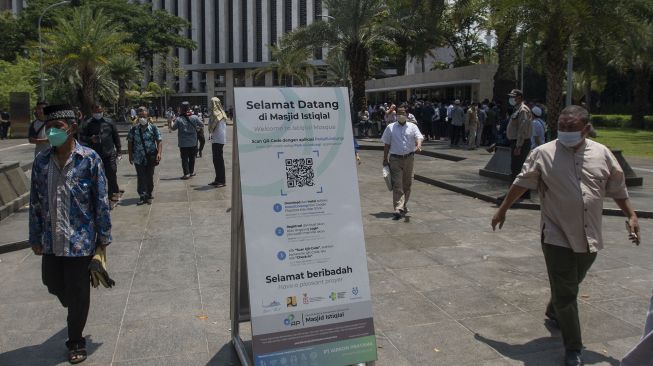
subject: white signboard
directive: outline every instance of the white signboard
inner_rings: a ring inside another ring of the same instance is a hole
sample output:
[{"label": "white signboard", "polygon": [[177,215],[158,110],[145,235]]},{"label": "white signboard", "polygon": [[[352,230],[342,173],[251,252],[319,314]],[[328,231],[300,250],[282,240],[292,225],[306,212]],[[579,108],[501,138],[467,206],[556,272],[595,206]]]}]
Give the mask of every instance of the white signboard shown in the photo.
[{"label": "white signboard", "polygon": [[376,360],[376,349],[370,292],[347,88],[235,88],[235,103],[250,301],[255,366],[346,365]]}]

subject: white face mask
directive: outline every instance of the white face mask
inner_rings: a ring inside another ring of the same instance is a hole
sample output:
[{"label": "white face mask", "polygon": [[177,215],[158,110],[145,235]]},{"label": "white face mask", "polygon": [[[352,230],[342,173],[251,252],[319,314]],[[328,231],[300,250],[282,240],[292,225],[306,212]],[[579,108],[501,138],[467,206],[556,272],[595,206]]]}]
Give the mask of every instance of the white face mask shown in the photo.
[{"label": "white face mask", "polygon": [[92,115],[93,119],[97,120],[102,119],[103,115],[103,113],[99,112],[101,113],[93,113]]},{"label": "white face mask", "polygon": [[514,97],[510,97],[509,99],[509,103],[511,106],[515,106],[517,103]]},{"label": "white face mask", "polygon": [[572,147],[576,146],[582,142],[583,138],[582,131],[566,132],[558,131],[558,141],[565,146]]},{"label": "white face mask", "polygon": [[148,124],[148,122],[146,118],[139,118],[139,124],[144,126]]}]

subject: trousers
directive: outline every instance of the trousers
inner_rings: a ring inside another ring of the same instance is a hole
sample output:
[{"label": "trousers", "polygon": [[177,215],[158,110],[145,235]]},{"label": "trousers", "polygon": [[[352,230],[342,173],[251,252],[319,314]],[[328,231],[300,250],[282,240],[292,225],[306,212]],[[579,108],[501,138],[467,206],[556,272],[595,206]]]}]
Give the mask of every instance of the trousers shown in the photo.
[{"label": "trousers", "polygon": [[216,143],[212,143],[212,153],[213,163],[215,171],[215,182],[224,184],[226,183],[225,162],[224,164],[223,152],[224,144]]},{"label": "trousers", "polygon": [[101,158],[103,163],[104,168],[108,186],[108,194],[110,198],[114,193],[115,194],[119,193],[119,188],[117,180],[117,156],[115,153],[108,156],[104,156]]},{"label": "trousers", "polygon": [[413,176],[414,154],[407,157],[395,157],[394,155],[390,155],[389,162],[393,188],[393,207],[396,213],[400,210],[405,210],[410,196]]},{"label": "trousers", "polygon": [[193,146],[189,147],[180,147],[180,153],[182,166],[183,174],[186,175],[194,174],[195,161],[197,153],[197,146]]},{"label": "trousers", "polygon": [[521,171],[523,165],[530,151],[531,147],[531,142],[529,138],[523,142],[519,155],[515,155],[514,152],[516,148],[516,140],[511,140],[511,175],[513,181]]},{"label": "trousers", "polygon": [[90,303],[90,283],[88,267],[92,258],[91,256],[83,257],[60,257],[52,255],[44,255],[42,258],[42,282],[47,287],[48,292],[56,296],[64,307],[68,310],[67,320],[68,336],[68,340],[67,344],[85,344],[83,332],[87,320]]},{"label": "trousers", "polygon": [[145,164],[134,164],[137,174],[137,192],[141,198],[151,198],[154,186],[154,178],[155,164],[146,162]]},{"label": "trousers", "polygon": [[579,351],[583,348],[577,300],[580,284],[596,258],[597,253],[575,253],[569,248],[562,247],[543,243],[542,246],[551,288],[551,298],[547,308],[547,313],[554,313],[561,331],[565,349]]}]

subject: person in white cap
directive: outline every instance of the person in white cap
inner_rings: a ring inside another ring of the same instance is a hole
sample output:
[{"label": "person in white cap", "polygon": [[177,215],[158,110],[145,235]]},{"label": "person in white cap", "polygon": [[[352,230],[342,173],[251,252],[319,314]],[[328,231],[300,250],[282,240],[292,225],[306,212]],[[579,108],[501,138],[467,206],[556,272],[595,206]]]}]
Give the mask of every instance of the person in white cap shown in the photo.
[{"label": "person in white cap", "polygon": [[531,111],[534,117],[532,121],[532,126],[531,147],[534,148],[541,145],[545,143],[545,123],[542,117],[542,110],[539,106],[534,106]]}]

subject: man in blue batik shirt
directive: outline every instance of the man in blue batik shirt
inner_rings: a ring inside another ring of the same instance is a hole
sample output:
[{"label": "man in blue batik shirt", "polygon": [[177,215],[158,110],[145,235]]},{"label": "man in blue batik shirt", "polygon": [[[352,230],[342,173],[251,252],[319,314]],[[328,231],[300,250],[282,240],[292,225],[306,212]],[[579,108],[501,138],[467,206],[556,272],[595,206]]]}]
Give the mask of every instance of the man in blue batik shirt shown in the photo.
[{"label": "man in blue batik shirt", "polygon": [[49,292],[57,296],[63,306],[68,309],[67,323],[68,327],[68,358],[71,363],[78,363],[87,359],[83,330],[86,323],[90,302],[90,284],[88,267],[98,245],[104,247],[111,242],[111,226],[107,184],[101,158],[95,151],[79,144],[74,138],[78,125],[74,112],[69,106],[56,105],[45,107],[46,135],[52,147],[42,152],[35,158],[32,170],[29,221],[29,242],[35,254],[42,255],[42,280]]}]

